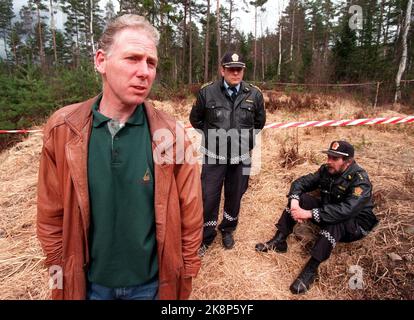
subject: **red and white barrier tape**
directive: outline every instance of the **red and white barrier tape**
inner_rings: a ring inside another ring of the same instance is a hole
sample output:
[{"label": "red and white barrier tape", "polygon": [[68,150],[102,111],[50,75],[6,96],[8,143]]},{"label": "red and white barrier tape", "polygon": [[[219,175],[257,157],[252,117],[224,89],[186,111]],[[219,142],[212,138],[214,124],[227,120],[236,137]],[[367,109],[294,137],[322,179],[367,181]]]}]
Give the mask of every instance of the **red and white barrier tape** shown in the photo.
[{"label": "red and white barrier tape", "polygon": [[[271,123],[265,126],[264,129],[275,128],[280,128],[278,129],[297,127],[297,128],[310,127],[321,127],[352,126],[368,125],[381,124],[398,124],[409,123],[414,122],[414,116],[408,116],[404,117],[378,118],[361,119],[345,120],[333,120],[311,121],[282,122]],[[31,130],[0,130],[0,134],[21,134],[41,132],[43,131],[40,129],[33,129]],[[185,128],[188,129],[192,129],[191,125],[186,125]]]},{"label": "red and white barrier tape", "polygon": [[264,129],[273,128],[287,128],[296,127],[300,128],[305,127],[324,127],[331,126],[329,127],[342,126],[358,126],[363,125],[386,124],[398,124],[414,122],[414,116],[408,116],[406,117],[402,117],[380,118],[358,119],[350,120],[335,120],[313,121],[309,121],[287,122],[288,123],[278,122],[272,123],[265,126]]},{"label": "red and white barrier tape", "polygon": [[0,130],[0,134],[21,134],[34,133],[41,132],[44,130],[38,129],[34,129],[30,130]]}]

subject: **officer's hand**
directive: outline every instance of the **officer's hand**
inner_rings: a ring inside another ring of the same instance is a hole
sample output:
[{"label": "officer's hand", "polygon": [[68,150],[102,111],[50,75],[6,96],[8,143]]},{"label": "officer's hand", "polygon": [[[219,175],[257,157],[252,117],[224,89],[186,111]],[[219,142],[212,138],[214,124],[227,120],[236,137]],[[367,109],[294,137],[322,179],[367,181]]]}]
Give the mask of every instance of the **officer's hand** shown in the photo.
[{"label": "officer's hand", "polygon": [[299,200],[295,199],[291,199],[291,201],[290,206],[291,210],[295,210],[301,207],[299,205]]},{"label": "officer's hand", "polygon": [[291,208],[292,215],[295,221],[299,221],[300,220],[305,221],[303,220],[311,219],[312,217],[312,212],[309,210],[305,210],[299,207],[298,209],[292,210]]}]

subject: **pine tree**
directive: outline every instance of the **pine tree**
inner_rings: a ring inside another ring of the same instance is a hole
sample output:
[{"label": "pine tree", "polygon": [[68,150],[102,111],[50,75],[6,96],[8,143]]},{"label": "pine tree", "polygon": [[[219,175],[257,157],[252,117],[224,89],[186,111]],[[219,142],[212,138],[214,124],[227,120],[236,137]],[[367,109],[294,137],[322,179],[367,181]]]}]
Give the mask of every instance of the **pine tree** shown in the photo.
[{"label": "pine tree", "polygon": [[6,55],[6,59],[8,60],[9,58],[9,54],[7,42],[7,39],[10,35],[12,27],[12,20],[14,17],[13,7],[13,3],[12,0],[2,0],[0,3],[0,35],[2,36],[4,43],[4,47]]}]

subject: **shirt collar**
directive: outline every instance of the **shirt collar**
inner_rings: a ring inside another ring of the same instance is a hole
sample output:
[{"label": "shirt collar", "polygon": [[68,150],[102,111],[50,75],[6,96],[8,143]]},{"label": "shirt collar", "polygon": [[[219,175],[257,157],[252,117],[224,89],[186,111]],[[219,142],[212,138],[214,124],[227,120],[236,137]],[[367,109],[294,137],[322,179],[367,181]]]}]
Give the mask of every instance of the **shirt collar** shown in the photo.
[{"label": "shirt collar", "polygon": [[144,116],[145,118],[144,105],[142,104],[138,105],[137,106],[134,112],[126,122],[127,124],[134,125],[140,125],[144,124]]},{"label": "shirt collar", "polygon": [[[102,98],[102,96],[99,96],[98,98],[92,106],[93,120],[93,126],[96,128],[109,121],[112,118],[107,117],[98,111],[99,105]],[[126,122],[127,124],[134,125],[140,125],[144,124],[144,116],[145,118],[144,108],[143,104],[141,104],[136,107],[134,112]]]},{"label": "shirt collar", "polygon": [[100,95],[92,106],[93,120],[93,127],[97,128],[111,119],[105,116],[98,111],[99,105],[102,98]]},{"label": "shirt collar", "polygon": [[[225,89],[231,93],[231,90],[229,89],[230,87],[224,79],[223,81]],[[235,85],[235,87],[237,91],[238,93],[241,85],[241,84],[240,82],[236,87]]]}]

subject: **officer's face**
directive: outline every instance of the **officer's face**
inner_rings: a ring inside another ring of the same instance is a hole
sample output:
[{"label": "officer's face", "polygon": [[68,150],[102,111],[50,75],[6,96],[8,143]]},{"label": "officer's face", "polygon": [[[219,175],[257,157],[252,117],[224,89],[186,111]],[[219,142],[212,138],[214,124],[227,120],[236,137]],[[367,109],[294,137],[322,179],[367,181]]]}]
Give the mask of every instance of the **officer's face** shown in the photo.
[{"label": "officer's face", "polygon": [[244,72],[244,68],[238,67],[221,67],[221,73],[224,78],[224,79],[229,86],[236,86],[243,80]]},{"label": "officer's face", "polygon": [[332,175],[337,175],[343,173],[348,167],[350,162],[348,161],[344,161],[342,157],[334,157],[330,155],[328,155],[327,158],[328,172]]},{"label": "officer's face", "polygon": [[128,28],[116,33],[114,42],[108,51],[98,50],[95,60],[97,70],[100,72],[103,78],[103,92],[104,96],[108,102],[114,105],[130,107],[134,107],[144,101],[149,93],[156,75],[157,59],[157,48],[152,38],[151,38],[146,31]]}]

